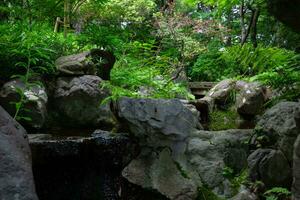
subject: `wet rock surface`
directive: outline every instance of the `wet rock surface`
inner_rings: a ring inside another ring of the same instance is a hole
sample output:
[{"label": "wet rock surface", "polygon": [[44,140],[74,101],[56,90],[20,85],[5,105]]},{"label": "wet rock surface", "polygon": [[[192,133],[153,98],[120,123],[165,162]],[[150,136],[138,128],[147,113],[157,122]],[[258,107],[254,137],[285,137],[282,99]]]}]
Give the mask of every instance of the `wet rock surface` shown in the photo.
[{"label": "wet rock surface", "polygon": [[36,200],[38,199],[36,194],[31,165],[31,155],[26,132],[24,128],[18,123],[0,106],[0,200]]},{"label": "wet rock surface", "polygon": [[135,145],[125,136],[121,134],[117,135],[102,131],[96,131],[89,137],[55,137],[43,134],[39,135],[30,135],[29,137],[33,158],[33,170],[37,187],[37,192],[41,200],[63,200],[70,199],[74,200],[78,199],[97,200],[101,199],[108,200],[120,199],[121,178],[120,175],[122,169],[132,158],[135,151]]}]

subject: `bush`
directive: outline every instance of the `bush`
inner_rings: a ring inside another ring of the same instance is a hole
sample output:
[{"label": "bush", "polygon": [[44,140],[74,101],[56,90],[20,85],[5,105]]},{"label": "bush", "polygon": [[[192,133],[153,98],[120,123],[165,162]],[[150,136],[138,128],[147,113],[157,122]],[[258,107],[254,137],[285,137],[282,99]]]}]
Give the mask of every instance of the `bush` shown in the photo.
[{"label": "bush", "polygon": [[24,74],[24,68],[20,66],[20,63],[26,63],[30,62],[30,67],[35,73],[42,74],[51,74],[55,72],[54,61],[60,56],[77,52],[86,48],[85,46],[80,44],[77,36],[69,34],[68,38],[64,38],[62,34],[54,33],[51,27],[47,25],[34,24],[30,29],[27,24],[19,23],[13,24],[0,24],[0,31],[2,34],[0,37],[0,58],[1,56],[0,77],[7,78],[14,74]]},{"label": "bush", "polygon": [[226,68],[224,61],[221,58],[222,53],[217,50],[209,50],[205,52],[201,54],[200,54],[193,66],[193,67],[189,69],[189,75],[193,81],[217,81],[223,78],[223,76],[227,74],[228,76],[228,72],[225,72]]},{"label": "bush", "polygon": [[291,193],[290,191],[285,188],[277,187],[275,187],[269,190],[264,193],[264,197],[266,197],[266,200],[285,200],[290,199]]},{"label": "bush", "polygon": [[[226,78],[230,78],[238,76],[241,77],[251,77],[268,72],[268,75],[271,75],[270,72],[281,73],[289,73],[291,80],[292,82],[297,76],[294,72],[299,74],[300,56],[291,51],[279,48],[271,47],[261,47],[253,48],[252,45],[245,44],[244,46],[237,45],[232,47],[224,48],[222,52],[217,49],[208,50],[204,53],[199,55],[198,59],[190,71],[190,74],[193,80],[214,81]],[[271,80],[266,74],[262,76],[256,78],[262,80],[267,79],[266,82]],[[278,86],[271,82],[267,82],[273,86]]]},{"label": "bush", "polygon": [[[135,41],[126,45],[124,50],[125,52],[123,56],[120,56],[111,72],[111,81],[104,84],[104,87],[110,88],[112,92],[111,99],[116,99],[121,96],[140,97],[142,96],[148,98],[174,98],[178,96],[189,98],[194,98],[188,92],[185,86],[179,83],[174,83],[170,76],[172,70],[174,70],[169,63],[173,61],[167,55],[155,55],[154,41],[149,41],[148,43],[144,43]],[[140,91],[143,87],[147,92],[143,95]]]},{"label": "bush", "polygon": [[264,47],[260,46],[254,49],[251,44],[246,44],[241,47],[240,45],[229,47],[222,52],[215,48],[210,49],[205,52],[206,53],[200,54],[194,66],[189,70],[189,74],[194,81],[218,81],[227,78],[245,79],[249,81],[258,81],[270,86],[275,89],[279,90],[281,94],[280,98],[284,98],[288,100],[294,100],[300,97],[299,90],[300,92],[300,55],[296,54],[295,52],[280,48],[272,47]]}]

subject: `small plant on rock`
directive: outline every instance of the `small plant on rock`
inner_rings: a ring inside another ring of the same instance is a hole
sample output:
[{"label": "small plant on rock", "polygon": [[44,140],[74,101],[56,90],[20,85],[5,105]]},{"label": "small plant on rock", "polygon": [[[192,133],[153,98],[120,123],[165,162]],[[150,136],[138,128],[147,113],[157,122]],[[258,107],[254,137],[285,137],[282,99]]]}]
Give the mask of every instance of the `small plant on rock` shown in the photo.
[{"label": "small plant on rock", "polygon": [[291,196],[291,192],[285,188],[279,187],[275,187],[269,190],[264,193],[264,197],[266,197],[266,200],[289,200]]}]

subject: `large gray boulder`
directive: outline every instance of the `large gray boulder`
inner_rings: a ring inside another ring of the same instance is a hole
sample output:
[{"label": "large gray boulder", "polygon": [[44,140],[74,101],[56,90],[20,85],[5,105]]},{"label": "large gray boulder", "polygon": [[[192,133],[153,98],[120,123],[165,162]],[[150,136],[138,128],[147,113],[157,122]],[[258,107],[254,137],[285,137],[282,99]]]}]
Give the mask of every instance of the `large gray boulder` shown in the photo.
[{"label": "large gray boulder", "polygon": [[104,127],[111,128],[115,123],[115,119],[110,107],[110,103],[102,104],[100,103],[109,96],[109,91],[100,88],[100,84],[103,80],[97,76],[89,75],[85,75],[78,77],[61,77],[57,79],[54,94],[54,107],[55,111],[59,114],[57,120],[63,123],[62,125],[70,127]]},{"label": "large gray boulder", "polygon": [[292,185],[293,200],[300,200],[300,137],[299,135],[295,143],[294,148],[293,165],[293,187]]},{"label": "large gray boulder", "polygon": [[[217,195],[228,198],[235,194],[230,187],[230,183],[223,175],[223,171],[225,167],[229,167],[234,170],[234,173],[238,173],[247,167],[248,146],[245,143],[249,138],[251,134],[251,130],[227,130],[225,131],[198,131],[191,136],[187,141],[187,148],[185,154],[189,163],[191,171],[195,171],[201,179],[201,183],[205,185]],[[192,176],[194,180],[197,176]]]},{"label": "large gray boulder", "polygon": [[247,167],[247,159],[248,151],[245,142],[250,138],[251,130],[229,130],[227,131],[218,131],[214,132],[206,131],[197,131],[192,134],[186,140],[186,145],[184,153],[178,155],[168,147],[154,150],[149,147],[142,148],[142,153],[135,159],[123,170],[122,175],[130,182],[147,189],[152,189],[157,191],[170,199],[195,199],[198,193],[197,188],[205,187],[209,190],[213,191],[217,196],[228,198],[235,195],[235,190],[231,185],[230,181],[223,175],[224,168],[229,167],[233,169],[236,174]]},{"label": "large gray boulder", "polygon": [[120,120],[126,124],[132,134],[138,138],[141,149],[140,155],[135,159],[123,170],[122,174],[129,182],[147,189],[151,189],[156,191],[170,199],[175,200],[183,199],[186,200],[191,200],[196,198],[198,194],[197,188],[205,187],[221,197],[232,197],[234,194],[234,190],[231,186],[230,181],[223,176],[223,171],[225,167],[229,167],[233,169],[236,174],[247,167],[248,147],[245,142],[251,137],[252,130],[236,130],[218,131],[214,132],[199,130],[198,116],[194,113],[197,112],[179,100],[174,99],[170,100],[158,99],[140,99],[122,98],[117,103],[116,109]]},{"label": "large gray boulder", "polygon": [[110,72],[116,60],[115,56],[111,52],[99,49],[92,49],[92,50],[72,55],[64,56],[59,58],[55,61],[55,65],[59,76],[71,76],[92,75],[96,75],[100,76],[103,80],[110,80]]},{"label": "large gray boulder", "polygon": [[[14,103],[20,102],[20,96],[19,92],[24,92],[23,106],[21,111],[19,114],[20,120],[22,124],[30,126],[38,129],[43,127],[47,116],[47,112],[46,105],[47,107],[48,98],[45,87],[41,83],[32,85],[28,85],[24,84],[21,80],[15,80],[8,82],[4,85],[0,91],[0,104],[14,117],[16,110]],[[30,118],[27,120],[22,120],[22,117]]]},{"label": "large gray boulder", "polygon": [[147,153],[143,152],[139,157],[135,159],[123,170],[122,175],[129,181],[146,189],[152,189],[157,191],[165,196],[170,199],[175,200],[191,200],[196,199],[198,193],[197,189],[197,185],[183,172],[179,170],[180,165],[174,161],[172,157],[171,152],[167,147],[159,152],[153,152]]},{"label": "large gray boulder", "polygon": [[221,104],[222,105],[226,104],[227,103],[231,100],[231,95],[235,88],[235,81],[230,79],[227,79],[220,82],[216,85],[208,92],[207,96],[212,98],[217,105]]},{"label": "large gray boulder", "polygon": [[281,150],[290,163],[292,162],[293,152],[293,146],[295,141],[297,137],[300,133],[300,102],[281,102],[266,111],[257,124],[256,129],[258,134],[264,136],[268,136],[270,141],[271,141],[269,145],[275,146],[280,150]]},{"label": "large gray boulder", "polygon": [[29,146],[27,138],[27,134],[24,128],[19,124],[0,106],[0,162],[0,200],[38,200],[35,190],[31,164],[31,155]]},{"label": "large gray boulder", "polygon": [[292,170],[290,166],[288,161],[284,155],[280,150],[264,149],[258,149],[251,154],[248,158],[249,174],[250,179],[254,182],[257,181],[262,181],[265,185],[269,189],[273,187],[282,187],[289,188],[291,184],[292,178]]},{"label": "large gray boulder", "polygon": [[258,114],[262,112],[263,110],[263,106],[267,99],[266,96],[266,89],[260,84],[256,82],[246,83],[248,82],[241,81],[237,81],[236,86],[237,91],[238,89],[238,94],[236,100],[236,105],[237,111],[240,115],[245,116],[253,116]]},{"label": "large gray boulder", "polygon": [[185,140],[193,130],[200,126],[196,115],[189,109],[179,100],[175,99],[166,100],[162,99],[143,99],[121,98],[117,103],[118,117],[126,123],[133,134],[140,139],[140,143],[143,145],[150,145],[155,148],[165,146],[175,147],[178,144],[183,144]]},{"label": "large gray boulder", "polygon": [[59,58],[55,61],[55,65],[57,70],[60,74],[61,75],[95,75],[95,73],[96,73],[94,64],[91,59],[91,53],[90,51],[86,51],[81,53],[67,56],[64,56]]},{"label": "large gray boulder", "polygon": [[119,119],[127,125],[131,133],[139,139],[139,143],[142,149],[142,153],[123,170],[123,176],[130,182],[139,186],[157,191],[167,197],[173,200],[188,199],[195,199],[197,195],[197,185],[189,178],[184,176],[181,167],[185,170],[186,166],[181,166],[181,160],[186,160],[184,153],[186,146],[186,141],[190,134],[195,131],[199,125],[197,114],[179,100],[175,99],[168,100],[160,99],[140,99],[122,98],[118,100],[116,107]]},{"label": "large gray boulder", "polygon": [[158,99],[140,99],[122,98],[117,102],[116,109],[120,120],[126,124],[132,134],[139,139],[139,143],[141,147],[141,154],[135,159],[124,169],[122,174],[129,182],[145,188],[154,190],[162,194],[170,199],[195,199],[198,193],[197,188],[205,187],[221,197],[232,197],[234,192],[229,180],[223,176],[223,171],[225,167],[231,167],[237,174],[247,166],[248,147],[245,142],[251,135],[252,130],[231,130],[214,132],[201,130],[197,129],[198,125],[198,118],[194,111],[179,100],[174,99],[170,100]]}]

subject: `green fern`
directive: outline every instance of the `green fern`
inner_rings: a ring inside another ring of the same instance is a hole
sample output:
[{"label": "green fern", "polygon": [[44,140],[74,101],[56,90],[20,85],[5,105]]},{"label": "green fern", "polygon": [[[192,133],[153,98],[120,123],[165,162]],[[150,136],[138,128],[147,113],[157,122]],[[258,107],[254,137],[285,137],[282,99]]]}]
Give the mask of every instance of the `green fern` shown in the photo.
[{"label": "green fern", "polygon": [[266,197],[266,200],[284,200],[288,199],[291,195],[291,192],[285,188],[279,187],[275,187],[269,190],[264,193],[264,197]]}]

